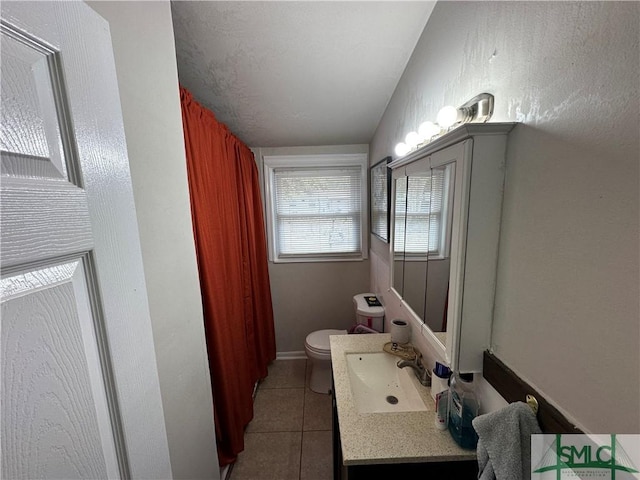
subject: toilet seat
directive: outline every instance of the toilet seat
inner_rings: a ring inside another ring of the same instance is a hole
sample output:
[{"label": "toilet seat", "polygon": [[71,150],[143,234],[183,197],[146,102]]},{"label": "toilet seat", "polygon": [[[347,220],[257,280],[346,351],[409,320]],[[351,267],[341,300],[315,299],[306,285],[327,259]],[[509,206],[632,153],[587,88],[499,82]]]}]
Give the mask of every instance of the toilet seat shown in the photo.
[{"label": "toilet seat", "polygon": [[318,354],[330,354],[330,344],[329,335],[343,335],[347,334],[347,330],[329,329],[325,329],[312,332],[307,335],[305,342],[306,349]]}]

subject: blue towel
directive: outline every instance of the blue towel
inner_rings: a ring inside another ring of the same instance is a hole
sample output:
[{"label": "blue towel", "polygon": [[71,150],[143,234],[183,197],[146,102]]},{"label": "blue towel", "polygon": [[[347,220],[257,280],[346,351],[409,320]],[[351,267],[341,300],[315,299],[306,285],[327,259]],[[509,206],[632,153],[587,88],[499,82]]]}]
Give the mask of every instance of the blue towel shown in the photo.
[{"label": "blue towel", "polygon": [[531,435],[542,433],[534,413],[530,407],[524,402],[515,402],[502,409],[477,417],[471,422],[478,435],[477,453],[479,468],[478,480],[531,480]]}]

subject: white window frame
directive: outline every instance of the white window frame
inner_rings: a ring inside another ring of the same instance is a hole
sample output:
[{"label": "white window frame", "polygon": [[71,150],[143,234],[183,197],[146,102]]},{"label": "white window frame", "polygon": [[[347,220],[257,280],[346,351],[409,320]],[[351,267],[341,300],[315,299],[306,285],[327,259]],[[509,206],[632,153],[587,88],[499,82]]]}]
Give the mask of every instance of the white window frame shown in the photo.
[{"label": "white window frame", "polygon": [[[294,155],[282,155],[264,156],[264,180],[267,235],[269,261],[276,263],[296,263],[350,261],[361,261],[368,258],[368,155],[363,153],[355,154]],[[285,257],[279,256],[276,250],[277,240],[276,242],[275,215],[273,197],[273,189],[274,170],[278,168],[295,168],[352,167],[359,166],[361,174],[361,195],[360,234],[361,250],[360,255],[355,254],[337,254],[301,255],[297,256],[289,255]]]}]

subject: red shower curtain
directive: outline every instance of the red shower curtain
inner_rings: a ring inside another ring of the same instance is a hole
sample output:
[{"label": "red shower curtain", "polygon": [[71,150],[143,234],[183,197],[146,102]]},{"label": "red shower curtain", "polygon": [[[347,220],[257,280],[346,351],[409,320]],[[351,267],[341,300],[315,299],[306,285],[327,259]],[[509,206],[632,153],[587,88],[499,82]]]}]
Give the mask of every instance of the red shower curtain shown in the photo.
[{"label": "red shower curtain", "polygon": [[252,152],[222,124],[216,120],[214,114],[197,103],[186,89],[181,87],[180,91],[192,214],[204,312],[206,337],[213,393],[218,454],[220,466],[232,463],[244,447],[244,429],[253,416],[252,392],[256,381],[267,376],[267,364],[275,358],[275,338],[267,259],[266,241],[257,167]]}]

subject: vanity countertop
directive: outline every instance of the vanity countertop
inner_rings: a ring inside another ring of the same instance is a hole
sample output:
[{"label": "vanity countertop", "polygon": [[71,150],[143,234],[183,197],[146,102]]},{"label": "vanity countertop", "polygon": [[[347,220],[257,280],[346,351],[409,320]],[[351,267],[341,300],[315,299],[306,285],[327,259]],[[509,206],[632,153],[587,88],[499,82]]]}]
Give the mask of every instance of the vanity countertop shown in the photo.
[{"label": "vanity countertop", "polygon": [[428,411],[393,413],[359,413],[356,409],[352,396],[347,368],[346,353],[382,352],[385,343],[390,342],[390,336],[387,332],[380,334],[367,334],[330,336],[333,376],[344,465],[355,465],[398,463],[441,462],[477,459],[475,450],[464,450],[457,445],[447,430],[441,432],[434,425],[435,405],[430,395],[430,387],[424,387],[411,375]]}]

